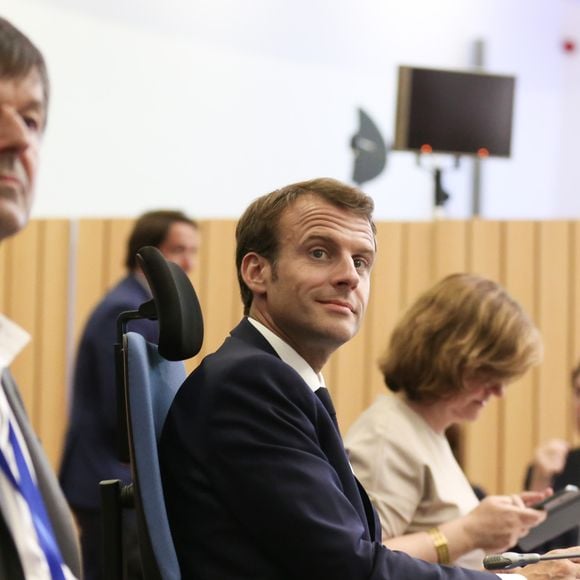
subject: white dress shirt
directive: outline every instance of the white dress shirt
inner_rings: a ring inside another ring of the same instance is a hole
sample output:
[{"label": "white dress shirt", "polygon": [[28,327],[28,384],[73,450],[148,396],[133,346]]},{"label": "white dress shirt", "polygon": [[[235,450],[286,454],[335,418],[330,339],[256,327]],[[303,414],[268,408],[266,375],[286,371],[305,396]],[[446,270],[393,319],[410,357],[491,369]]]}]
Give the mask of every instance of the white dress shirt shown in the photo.
[{"label": "white dress shirt", "polygon": [[[13,485],[4,472],[0,468],[0,509],[13,538],[18,552],[26,580],[50,580],[51,576],[47,559],[38,541],[30,510],[27,502]],[[9,440],[9,423],[12,426],[33,480],[36,481],[36,476],[26,443],[6,397],[4,390],[0,385],[0,447],[12,472],[16,474],[18,470],[12,446]],[[2,363],[10,362],[27,342],[26,340],[17,349],[13,339],[14,324],[0,314],[0,359]],[[67,580],[76,580],[67,566],[63,563],[63,571]],[[0,373],[6,368],[0,365]],[[9,331],[5,330],[10,327]]]}]

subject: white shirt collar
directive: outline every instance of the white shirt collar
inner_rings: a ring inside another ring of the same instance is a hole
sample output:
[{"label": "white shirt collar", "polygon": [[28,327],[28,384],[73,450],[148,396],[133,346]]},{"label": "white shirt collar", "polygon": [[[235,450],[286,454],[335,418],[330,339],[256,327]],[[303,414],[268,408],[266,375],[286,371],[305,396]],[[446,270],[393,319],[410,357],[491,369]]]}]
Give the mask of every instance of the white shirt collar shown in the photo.
[{"label": "white shirt collar", "polygon": [[[4,371],[24,348],[30,340],[30,335],[16,323],[4,315],[0,313],[0,381]],[[9,422],[11,422],[16,435],[32,473],[31,463],[27,447],[24,440],[3,388],[0,384],[0,447],[4,452],[11,467],[15,470],[15,464],[14,459],[9,441]]]},{"label": "white shirt collar", "polygon": [[278,336],[265,326],[254,319],[248,317],[247,319],[262,335],[272,347],[281,359],[295,370],[309,386],[313,392],[321,387],[325,387],[325,383],[322,374],[316,373],[308,363],[290,346]]},{"label": "white shirt collar", "polygon": [[3,389],[0,385],[0,449],[5,453],[9,446],[8,432],[9,428],[9,421],[12,417],[12,413],[11,411]]},{"label": "white shirt collar", "polygon": [[0,313],[0,371],[8,367],[14,359],[22,350],[30,340],[30,335],[23,329],[14,322],[4,315]]},{"label": "white shirt collar", "polygon": [[6,457],[9,464],[13,472],[17,474],[18,470],[12,449],[12,445],[9,440],[9,424],[11,423],[15,434],[17,438],[24,457],[30,472],[34,478],[36,477],[27,445],[25,441],[18,423],[12,410],[3,387],[0,384],[0,448]]}]

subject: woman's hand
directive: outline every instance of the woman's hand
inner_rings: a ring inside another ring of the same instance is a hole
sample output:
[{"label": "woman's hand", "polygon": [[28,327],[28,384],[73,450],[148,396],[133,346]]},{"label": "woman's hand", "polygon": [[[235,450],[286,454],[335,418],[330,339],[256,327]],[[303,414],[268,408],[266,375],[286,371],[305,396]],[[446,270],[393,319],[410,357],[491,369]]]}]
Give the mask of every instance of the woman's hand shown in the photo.
[{"label": "woman's hand", "polygon": [[560,439],[551,439],[538,447],[535,451],[531,469],[530,490],[539,491],[551,486],[554,476],[562,472],[565,465],[570,446],[567,441]]},{"label": "woman's hand", "polygon": [[527,534],[530,529],[543,521],[547,514],[540,510],[536,510],[526,506],[523,499],[519,494],[512,496],[488,496],[473,510],[464,519],[465,532],[469,535],[474,548],[480,548],[487,552],[501,552],[516,544],[519,538]]},{"label": "woman's hand", "polygon": [[531,507],[536,504],[553,495],[553,490],[550,486],[540,491],[524,491],[516,495],[510,496],[515,499],[513,500],[519,503],[515,505],[521,505],[521,507]]}]

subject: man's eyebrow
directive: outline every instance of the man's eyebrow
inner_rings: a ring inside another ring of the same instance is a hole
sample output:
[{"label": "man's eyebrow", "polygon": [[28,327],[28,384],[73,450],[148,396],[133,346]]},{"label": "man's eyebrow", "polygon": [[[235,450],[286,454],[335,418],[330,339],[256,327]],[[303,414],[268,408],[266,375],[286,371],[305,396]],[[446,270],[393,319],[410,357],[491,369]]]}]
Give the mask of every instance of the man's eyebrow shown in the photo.
[{"label": "man's eyebrow", "polygon": [[[331,235],[327,235],[322,233],[313,233],[305,237],[304,242],[308,244],[313,243],[323,243],[329,245],[336,246],[334,247],[340,246],[340,242],[334,239]],[[361,246],[355,253],[365,257],[367,256],[374,257],[376,254],[376,242],[372,246],[364,247]]]},{"label": "man's eyebrow", "polygon": [[302,243],[307,244],[314,244],[318,243],[330,246],[336,247],[340,245],[333,237],[328,235],[317,233],[308,234],[304,239]]},{"label": "man's eyebrow", "polygon": [[28,112],[37,112],[41,113],[45,116],[46,110],[45,102],[41,100],[35,98],[31,98],[23,104],[20,108],[20,110]]},{"label": "man's eyebrow", "polygon": [[44,110],[45,108],[45,104],[44,100],[39,99],[35,97],[30,97],[32,98],[27,99],[24,104],[21,108],[23,108],[27,109],[32,108]]},{"label": "man's eyebrow", "polygon": [[327,235],[319,233],[310,233],[305,236],[305,240],[310,241],[318,241],[316,240],[325,241],[332,241],[332,236]]}]

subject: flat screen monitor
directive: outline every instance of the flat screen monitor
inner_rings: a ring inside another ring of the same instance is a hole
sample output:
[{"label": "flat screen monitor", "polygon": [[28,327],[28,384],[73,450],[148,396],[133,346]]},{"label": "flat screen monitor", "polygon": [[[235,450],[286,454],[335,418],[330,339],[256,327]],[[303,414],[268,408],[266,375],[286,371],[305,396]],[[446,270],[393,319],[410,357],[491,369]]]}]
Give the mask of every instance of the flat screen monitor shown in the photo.
[{"label": "flat screen monitor", "polygon": [[399,70],[397,111],[394,149],[422,152],[440,152],[472,155],[509,157],[511,152],[511,136],[515,80],[513,76],[401,66]]}]

